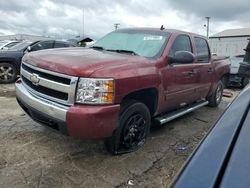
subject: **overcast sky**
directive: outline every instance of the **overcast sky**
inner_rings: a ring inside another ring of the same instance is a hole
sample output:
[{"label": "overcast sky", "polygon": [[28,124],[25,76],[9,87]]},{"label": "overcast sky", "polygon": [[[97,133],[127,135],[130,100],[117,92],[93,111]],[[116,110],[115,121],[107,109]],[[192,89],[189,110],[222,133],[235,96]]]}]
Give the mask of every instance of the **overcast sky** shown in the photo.
[{"label": "overcast sky", "polygon": [[120,28],[133,27],[159,27],[163,25],[167,28],[173,28],[198,33],[206,36],[206,29],[203,24],[206,24],[205,16],[211,16],[210,27],[210,33],[214,34],[225,29],[239,28],[244,27],[250,27],[250,18],[249,0],[208,0],[204,1],[198,0],[111,0],[29,0],[0,0],[0,34],[15,34],[20,33],[68,38],[73,36],[82,35],[83,31],[85,35],[98,39],[110,31],[114,30],[114,23],[120,23]]}]

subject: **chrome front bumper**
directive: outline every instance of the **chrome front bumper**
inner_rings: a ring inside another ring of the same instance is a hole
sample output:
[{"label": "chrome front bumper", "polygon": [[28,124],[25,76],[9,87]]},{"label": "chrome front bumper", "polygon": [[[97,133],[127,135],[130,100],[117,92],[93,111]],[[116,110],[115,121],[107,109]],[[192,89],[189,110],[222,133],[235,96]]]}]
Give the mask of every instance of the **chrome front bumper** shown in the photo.
[{"label": "chrome front bumper", "polygon": [[69,108],[69,107],[58,104],[42,98],[38,97],[34,95],[30,92],[23,86],[22,82],[18,82],[15,84],[16,90],[16,95],[17,99],[23,103],[24,105],[32,108],[42,113],[59,120],[65,122],[66,122],[66,114]]}]

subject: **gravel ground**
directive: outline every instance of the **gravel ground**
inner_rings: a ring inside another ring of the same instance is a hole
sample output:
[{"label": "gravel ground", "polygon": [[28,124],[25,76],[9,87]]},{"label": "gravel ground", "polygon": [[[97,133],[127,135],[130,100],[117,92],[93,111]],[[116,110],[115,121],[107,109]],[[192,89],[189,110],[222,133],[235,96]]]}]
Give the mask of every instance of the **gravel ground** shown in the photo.
[{"label": "gravel ground", "polygon": [[14,97],[14,88],[11,83],[10,85],[0,85],[0,174],[0,187],[106,187],[167,187],[180,169],[190,154],[212,126],[227,106],[232,100],[239,92],[238,90],[227,90],[234,94],[233,98],[223,98],[221,105],[217,108],[204,107],[169,123],[162,127],[153,127],[143,148],[135,152],[119,156],[112,156],[105,151],[102,141],[86,141],[76,140],[62,135],[53,130],[41,126],[30,119],[17,105]]}]

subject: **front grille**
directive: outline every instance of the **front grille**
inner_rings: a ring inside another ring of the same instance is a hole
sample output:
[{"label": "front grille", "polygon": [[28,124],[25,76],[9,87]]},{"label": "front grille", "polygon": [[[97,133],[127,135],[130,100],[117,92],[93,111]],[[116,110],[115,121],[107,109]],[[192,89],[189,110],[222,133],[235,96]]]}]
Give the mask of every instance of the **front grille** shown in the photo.
[{"label": "front grille", "polygon": [[46,78],[50,80],[65,84],[68,84],[69,85],[71,80],[67,78],[60,77],[49,74],[39,71],[36,70],[31,68],[24,64],[22,64],[22,69],[26,70],[26,71],[38,74],[42,77]]},{"label": "front grille", "polygon": [[74,102],[74,98],[76,86],[78,78],[76,77],[66,75],[50,71],[43,69],[24,63],[22,63],[21,70],[21,77],[25,87],[34,95],[45,98],[52,101],[60,103],[66,105],[72,105]]},{"label": "front grille", "polygon": [[23,75],[22,78],[23,82],[29,86],[29,87],[38,92],[46,95],[51,96],[55,98],[58,98],[62,100],[68,100],[68,94],[61,92],[51,89],[41,86],[32,84],[32,82],[24,77]]}]

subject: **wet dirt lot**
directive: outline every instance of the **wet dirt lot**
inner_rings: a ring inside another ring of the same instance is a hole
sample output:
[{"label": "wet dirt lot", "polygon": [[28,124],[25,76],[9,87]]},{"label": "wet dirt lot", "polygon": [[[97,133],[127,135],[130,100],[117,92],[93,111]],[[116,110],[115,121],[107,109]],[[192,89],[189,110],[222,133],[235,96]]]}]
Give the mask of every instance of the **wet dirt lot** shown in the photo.
[{"label": "wet dirt lot", "polygon": [[[165,126],[160,128],[156,127],[152,129],[143,148],[135,152],[119,156],[112,156],[106,152],[102,141],[86,141],[76,140],[62,135],[53,130],[41,126],[30,119],[18,106],[15,100],[14,88],[13,84],[9,85],[0,85],[0,187],[106,187],[167,187],[192,151],[206,134],[233,98],[223,98],[223,101],[218,108],[204,107],[169,123]],[[235,97],[239,91],[233,91]]]}]

